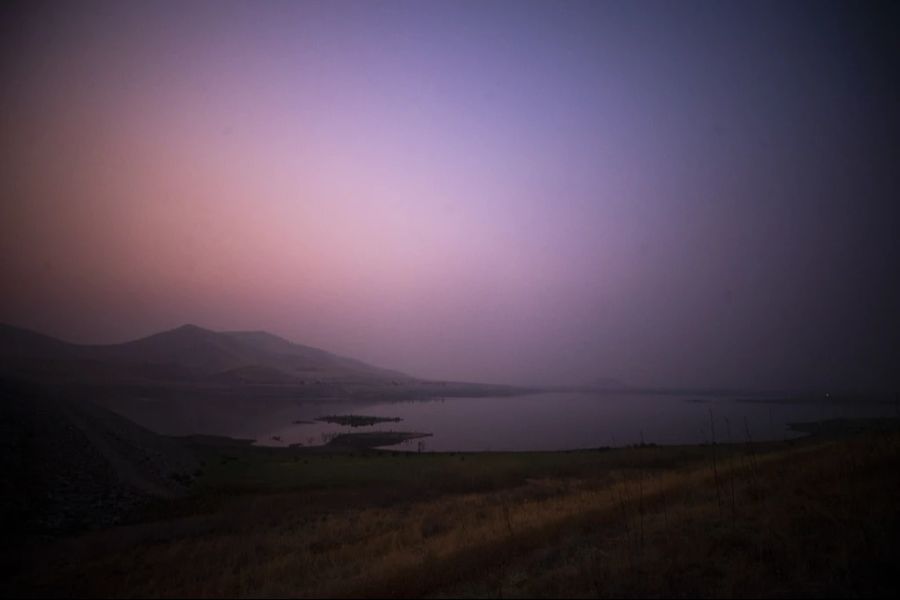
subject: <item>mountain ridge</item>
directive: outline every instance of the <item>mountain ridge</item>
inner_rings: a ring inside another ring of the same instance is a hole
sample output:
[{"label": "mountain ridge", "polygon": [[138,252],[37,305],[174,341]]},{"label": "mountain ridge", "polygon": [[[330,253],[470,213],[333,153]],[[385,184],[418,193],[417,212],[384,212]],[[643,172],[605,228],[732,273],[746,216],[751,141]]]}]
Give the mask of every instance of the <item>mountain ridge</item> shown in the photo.
[{"label": "mountain ridge", "polygon": [[[250,378],[254,383],[303,383],[307,380],[366,379],[373,380],[414,379],[402,373],[374,366],[353,358],[342,356],[314,347],[302,345],[265,331],[214,331],[191,323],[126,342],[109,344],[75,344],[27,329],[7,324],[0,324],[0,356],[7,370],[30,373],[36,370],[65,375],[64,379],[77,378],[80,370],[88,378],[93,370],[115,370],[117,365],[124,374],[130,369],[139,371],[124,378],[181,380],[188,379],[228,380],[235,383],[234,373],[253,374]],[[245,377],[237,377],[239,383]]]}]

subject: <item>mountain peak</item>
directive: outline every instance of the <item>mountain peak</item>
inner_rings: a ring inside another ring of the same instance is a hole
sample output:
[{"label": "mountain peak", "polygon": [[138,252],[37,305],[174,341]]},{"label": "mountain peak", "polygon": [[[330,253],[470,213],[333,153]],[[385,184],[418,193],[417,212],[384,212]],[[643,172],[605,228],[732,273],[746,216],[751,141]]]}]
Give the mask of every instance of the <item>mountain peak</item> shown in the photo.
[{"label": "mountain peak", "polygon": [[176,332],[180,331],[189,332],[213,332],[210,330],[191,323],[186,323],[170,331]]},{"label": "mountain peak", "polygon": [[161,332],[148,337],[154,338],[157,337],[168,337],[172,336],[183,337],[195,337],[216,335],[215,331],[194,324],[188,323],[189,324],[184,324],[173,329]]}]

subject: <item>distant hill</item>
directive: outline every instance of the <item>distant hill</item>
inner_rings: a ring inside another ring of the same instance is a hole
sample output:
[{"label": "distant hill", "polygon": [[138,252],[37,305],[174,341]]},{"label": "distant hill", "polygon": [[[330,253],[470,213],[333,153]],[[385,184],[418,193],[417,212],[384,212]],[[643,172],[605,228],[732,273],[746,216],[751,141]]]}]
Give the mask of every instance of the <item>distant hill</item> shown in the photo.
[{"label": "distant hill", "polygon": [[43,382],[89,381],[119,383],[147,381],[204,381],[226,383],[296,383],[332,381],[410,380],[408,375],[368,365],[361,361],[333,354],[320,349],[297,344],[263,331],[218,332],[193,325],[187,325],[129,342],[105,345],[89,345],[73,344],[11,325],[0,325],[0,372]]},{"label": "distant hill", "polygon": [[266,354],[272,360],[290,371],[326,371],[330,370],[352,374],[362,374],[384,378],[394,378],[409,379],[409,376],[399,372],[375,367],[358,360],[333,354],[320,349],[294,343],[264,331],[235,331],[222,333],[238,342],[253,347],[257,351]]},{"label": "distant hill", "polygon": [[76,346],[48,336],[22,328],[0,323],[0,358],[22,357],[61,358],[70,358],[75,356],[74,350]]}]

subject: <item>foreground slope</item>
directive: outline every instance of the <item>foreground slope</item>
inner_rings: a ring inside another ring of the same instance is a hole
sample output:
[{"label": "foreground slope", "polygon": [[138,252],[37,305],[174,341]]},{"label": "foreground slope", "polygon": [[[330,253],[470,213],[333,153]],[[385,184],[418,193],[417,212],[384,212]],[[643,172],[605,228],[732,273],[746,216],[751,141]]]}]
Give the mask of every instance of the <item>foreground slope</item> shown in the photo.
[{"label": "foreground slope", "polygon": [[701,597],[890,596],[900,589],[896,576],[900,533],[900,434],[891,429],[838,437],[817,437],[791,442],[682,447],[654,447],[550,453],[422,454],[379,452],[325,454],[213,444],[196,448],[206,463],[191,505],[173,504],[175,518],[95,533],[38,548],[34,560],[9,587],[13,591],[36,595],[235,597]]},{"label": "foreground slope", "polygon": [[7,535],[61,532],[108,525],[118,522],[154,499],[175,497],[184,493],[199,464],[192,453],[173,440],[159,436],[85,399],[74,401],[42,388],[22,383],[0,380],[0,439],[3,473],[0,499]]}]

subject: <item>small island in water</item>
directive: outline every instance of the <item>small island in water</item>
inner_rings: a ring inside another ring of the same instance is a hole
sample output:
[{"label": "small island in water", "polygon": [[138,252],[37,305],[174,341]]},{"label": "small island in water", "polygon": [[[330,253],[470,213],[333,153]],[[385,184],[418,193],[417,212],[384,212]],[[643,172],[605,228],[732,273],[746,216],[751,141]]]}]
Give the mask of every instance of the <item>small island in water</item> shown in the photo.
[{"label": "small island in water", "polygon": [[384,417],[360,415],[329,415],[315,419],[320,422],[324,422],[355,427],[371,426],[379,423],[392,422],[399,422],[403,420],[398,417]]}]

